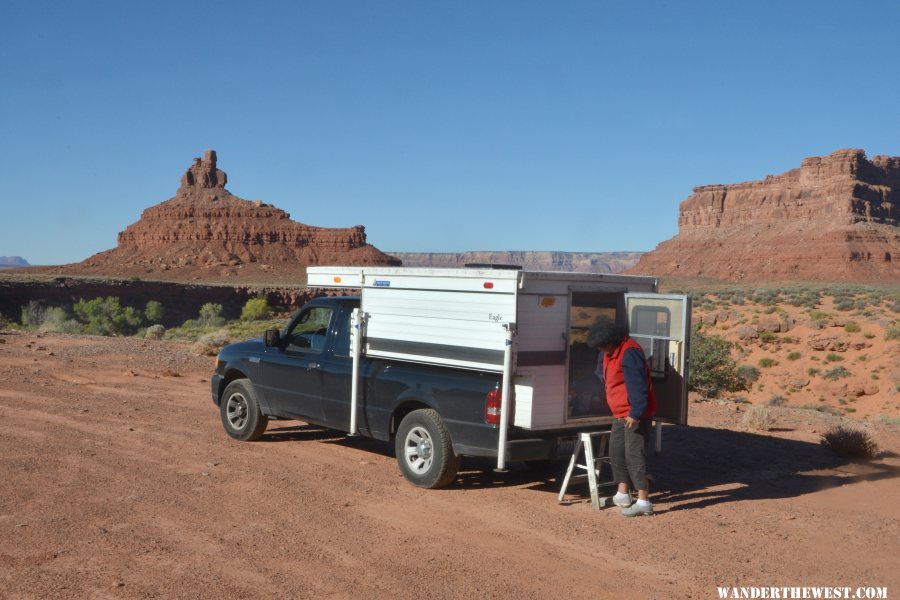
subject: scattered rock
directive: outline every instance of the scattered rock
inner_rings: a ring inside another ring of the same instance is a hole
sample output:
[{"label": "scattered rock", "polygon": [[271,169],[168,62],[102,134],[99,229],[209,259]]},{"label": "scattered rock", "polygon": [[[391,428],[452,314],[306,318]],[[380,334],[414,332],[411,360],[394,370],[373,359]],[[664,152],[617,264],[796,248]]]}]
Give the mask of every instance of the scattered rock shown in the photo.
[{"label": "scattered rock", "polygon": [[737,328],[736,333],[739,339],[747,341],[752,340],[758,338],[758,329],[754,326],[744,325]]},{"label": "scattered rock", "polygon": [[807,343],[811,349],[819,351],[826,351],[845,352],[849,346],[849,342],[844,334],[812,334]]}]

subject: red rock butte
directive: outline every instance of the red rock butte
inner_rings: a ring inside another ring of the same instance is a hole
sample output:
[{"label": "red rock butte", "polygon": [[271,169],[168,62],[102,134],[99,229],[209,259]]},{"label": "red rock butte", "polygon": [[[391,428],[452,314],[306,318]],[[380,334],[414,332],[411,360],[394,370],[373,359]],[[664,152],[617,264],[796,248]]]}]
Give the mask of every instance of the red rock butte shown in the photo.
[{"label": "red rock butte", "polygon": [[813,157],[803,160],[801,167],[762,180],[728,185],[709,185],[695,188],[694,193],[679,205],[679,233],[642,257],[630,273],[700,277],[737,281],[839,281],[881,283],[900,283],[900,157],[876,156],[868,160],[863,150],[845,148],[824,157]]},{"label": "red rock butte", "polygon": [[374,265],[398,265],[399,261],[366,243],[365,228],[361,225],[345,228],[327,228],[311,226],[291,220],[287,212],[258,200],[250,201],[235,196],[225,189],[227,174],[217,168],[216,151],[208,150],[203,159],[197,157],[181,178],[181,184],[174,197],[143,211],[140,219],[118,234],[118,247],[97,254],[80,263],[55,269],[68,274],[141,277],[172,279],[289,281],[305,281],[305,266],[317,264]]}]

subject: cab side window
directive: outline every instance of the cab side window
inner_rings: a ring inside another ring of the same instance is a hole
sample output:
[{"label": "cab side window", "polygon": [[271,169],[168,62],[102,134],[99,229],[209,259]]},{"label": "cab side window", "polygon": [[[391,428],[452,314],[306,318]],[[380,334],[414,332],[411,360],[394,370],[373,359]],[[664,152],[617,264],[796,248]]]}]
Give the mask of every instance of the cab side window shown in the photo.
[{"label": "cab side window", "polygon": [[351,314],[349,310],[344,310],[340,315],[336,327],[336,337],[334,343],[334,354],[338,356],[350,357],[350,318]]},{"label": "cab side window", "polygon": [[327,307],[313,307],[303,311],[293,323],[287,334],[288,345],[293,349],[299,349],[320,350],[324,349],[331,317],[332,309]]}]

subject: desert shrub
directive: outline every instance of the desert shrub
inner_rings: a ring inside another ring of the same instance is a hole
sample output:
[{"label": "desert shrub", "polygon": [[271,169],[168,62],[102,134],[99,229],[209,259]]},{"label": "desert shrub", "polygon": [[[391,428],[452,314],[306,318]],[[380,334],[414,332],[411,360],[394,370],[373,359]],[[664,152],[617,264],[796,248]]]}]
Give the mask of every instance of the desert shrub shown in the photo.
[{"label": "desert shrub", "polygon": [[246,321],[261,320],[268,319],[271,315],[271,310],[266,299],[263,297],[250,298],[244,305],[241,314],[241,319]]},{"label": "desert shrub", "polygon": [[844,360],[843,356],[840,355],[835,353],[830,353],[826,355],[825,360],[828,362],[839,362]]},{"label": "desert shrub", "polygon": [[774,342],[778,340],[778,336],[772,332],[767,330],[759,331],[758,338],[761,343],[770,343]]},{"label": "desert shrub", "polygon": [[144,322],[142,313],[132,307],[122,307],[118,297],[107,297],[105,298],[95,298],[91,300],[79,299],[72,308],[79,321],[85,324],[84,331],[89,334],[100,335],[132,334]]},{"label": "desert shrub", "polygon": [[738,375],[736,363],[731,356],[732,343],[718,336],[703,333],[695,328],[692,335],[691,354],[691,368],[688,387],[706,397],[715,397],[723,391],[738,391],[746,388],[746,382]]},{"label": "desert shrub", "polygon": [[839,366],[825,372],[823,377],[828,380],[836,380],[842,378],[851,376],[851,372],[843,366]]},{"label": "desert shrub", "polygon": [[220,349],[231,341],[227,330],[219,330],[214,332],[206,334],[200,337],[193,347],[194,352],[201,355],[212,356],[216,355]]},{"label": "desert shrub", "polygon": [[831,428],[821,436],[821,443],[840,456],[851,458],[874,458],[878,452],[878,446],[868,433],[861,429],[839,425]]},{"label": "desert shrub", "polygon": [[844,325],[844,331],[848,333],[853,333],[858,332],[862,329],[860,327],[856,322],[850,321]]},{"label": "desert shrub", "polygon": [[144,337],[147,339],[152,339],[157,340],[162,339],[166,331],[165,327],[159,324],[155,324],[148,327],[144,333]]},{"label": "desert shrub", "polygon": [[21,316],[23,326],[29,329],[36,329],[42,332],[68,333],[72,334],[81,333],[82,329],[81,324],[71,318],[63,307],[46,307],[38,301],[31,301],[22,307]]},{"label": "desert shrub", "polygon": [[[198,322],[201,326],[214,327],[219,327],[225,324],[225,320],[222,315],[223,309],[221,304],[209,302],[200,307]],[[185,322],[184,326],[188,326],[188,322]]]},{"label": "desert shrub", "polygon": [[787,360],[791,361],[795,361],[801,358],[802,357],[801,353],[797,352],[792,352],[787,355]]},{"label": "desert shrub", "polygon": [[38,328],[43,322],[45,317],[46,309],[41,302],[33,300],[22,306],[21,311],[21,318],[20,318],[22,325],[28,328]]},{"label": "desert shrub", "polygon": [[839,311],[845,312],[853,309],[856,307],[856,303],[852,299],[848,298],[835,299],[834,308]]},{"label": "desert shrub", "polygon": [[[835,416],[839,416],[840,412],[832,406],[826,405],[819,405],[807,403],[796,406],[796,408],[807,410],[814,410],[821,413]],[[823,403],[825,399],[820,397],[818,400]]]},{"label": "desert shrub", "polygon": [[770,406],[780,406],[784,405],[786,401],[784,397],[780,395],[773,395],[767,403]]},{"label": "desert shrub", "polygon": [[867,339],[872,339],[876,337],[877,336],[873,333],[869,332],[866,332],[862,335]]},{"label": "desert shrub", "polygon": [[769,368],[778,365],[779,363],[776,359],[765,357],[760,359],[758,363],[761,368]]},{"label": "desert shrub", "polygon": [[817,368],[813,367],[811,367],[807,369],[807,373],[810,377],[815,376],[821,372],[821,370]]},{"label": "desert shrub", "polygon": [[809,311],[809,316],[813,326],[822,329],[827,327],[828,321],[830,316],[827,312],[819,310],[814,309]]},{"label": "desert shrub", "polygon": [[742,423],[747,429],[761,431],[768,431],[772,429],[775,423],[775,420],[770,411],[766,406],[753,406],[747,410],[742,419]]},{"label": "desert shrub", "polygon": [[891,304],[889,308],[892,312],[896,313],[900,313],[900,301],[896,301]]},{"label": "desert shrub", "polygon": [[165,309],[162,303],[154,300],[147,301],[144,311],[144,316],[147,323],[154,324],[161,323],[165,313]]},{"label": "desert shrub", "polygon": [[772,305],[773,306],[768,306],[763,312],[766,314],[771,314],[775,312],[776,310],[776,306]]},{"label": "desert shrub", "polygon": [[83,332],[83,327],[76,319],[71,319],[65,309],[60,307],[48,307],[44,313],[43,321],[39,328],[39,331],[72,334],[77,334]]},{"label": "desert shrub", "polygon": [[737,367],[737,374],[745,383],[747,389],[760,378],[760,372],[755,366],[744,364]]},{"label": "desert shrub", "polygon": [[887,341],[895,340],[896,339],[900,339],[900,322],[894,322],[889,325],[886,329],[884,335],[884,339]]}]

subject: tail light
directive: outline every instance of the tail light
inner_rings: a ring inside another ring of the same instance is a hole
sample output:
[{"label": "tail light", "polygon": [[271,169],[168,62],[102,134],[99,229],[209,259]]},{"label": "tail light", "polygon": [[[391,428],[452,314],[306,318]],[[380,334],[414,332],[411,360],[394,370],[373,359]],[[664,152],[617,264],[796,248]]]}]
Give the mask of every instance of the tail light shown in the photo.
[{"label": "tail light", "polygon": [[[485,404],[485,422],[490,425],[499,425],[501,417],[502,393],[498,387],[487,393]],[[508,413],[514,414],[514,394],[510,393]]]}]

